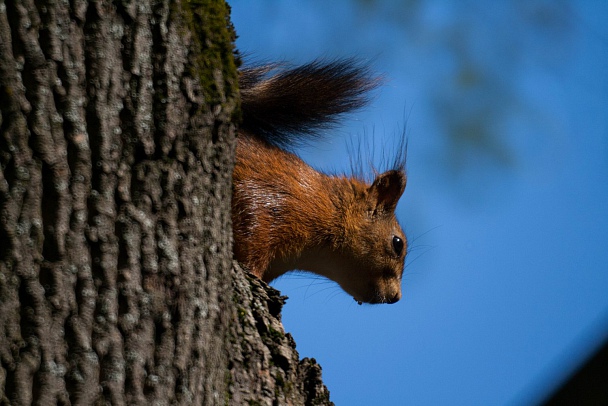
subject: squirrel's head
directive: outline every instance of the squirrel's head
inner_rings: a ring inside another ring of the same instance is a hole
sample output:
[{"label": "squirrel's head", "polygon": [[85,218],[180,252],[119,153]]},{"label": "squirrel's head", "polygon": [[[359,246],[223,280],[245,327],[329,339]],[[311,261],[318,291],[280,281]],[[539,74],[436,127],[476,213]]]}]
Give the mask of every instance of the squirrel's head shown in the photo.
[{"label": "squirrel's head", "polygon": [[401,283],[404,267],[404,262],[407,251],[407,240],[395,216],[395,209],[406,185],[406,176],[404,170],[390,170],[377,176],[371,185],[357,188],[357,195],[352,204],[347,210],[343,240],[339,248],[341,259],[346,266],[341,267],[333,276],[334,280],[359,303],[396,303],[401,297]]}]

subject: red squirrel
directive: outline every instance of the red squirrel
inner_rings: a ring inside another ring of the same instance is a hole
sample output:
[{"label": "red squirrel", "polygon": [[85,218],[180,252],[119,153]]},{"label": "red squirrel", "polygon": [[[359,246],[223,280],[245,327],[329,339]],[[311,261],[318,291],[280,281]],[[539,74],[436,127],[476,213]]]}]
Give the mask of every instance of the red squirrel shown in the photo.
[{"label": "red squirrel", "polygon": [[235,258],[264,282],[269,282],[291,270],[308,271],[333,280],[359,303],[396,303],[401,297],[401,283],[408,241],[395,217],[395,208],[406,186],[406,178],[403,159],[398,158],[394,168],[376,176],[371,184],[357,176],[333,176],[318,172],[289,150],[307,137],[318,135],[318,130],[332,124],[342,115],[365,104],[367,92],[375,87],[378,81],[372,77],[367,69],[350,60],[315,62],[299,67],[283,70],[276,65],[244,69],[240,72],[239,84],[241,93],[243,119],[237,135],[236,160],[233,176],[232,216]]}]

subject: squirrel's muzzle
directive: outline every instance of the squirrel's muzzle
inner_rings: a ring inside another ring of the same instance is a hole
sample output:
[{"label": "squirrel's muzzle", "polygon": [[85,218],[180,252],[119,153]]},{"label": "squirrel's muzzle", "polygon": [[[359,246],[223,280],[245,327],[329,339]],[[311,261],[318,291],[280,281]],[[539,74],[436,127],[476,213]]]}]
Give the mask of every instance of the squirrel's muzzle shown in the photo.
[{"label": "squirrel's muzzle", "polygon": [[368,299],[360,299],[354,296],[354,300],[359,304],[365,303],[370,304],[393,304],[397,302],[401,299],[402,295],[401,291],[398,292],[390,296],[380,295],[382,294],[377,294],[372,297]]}]

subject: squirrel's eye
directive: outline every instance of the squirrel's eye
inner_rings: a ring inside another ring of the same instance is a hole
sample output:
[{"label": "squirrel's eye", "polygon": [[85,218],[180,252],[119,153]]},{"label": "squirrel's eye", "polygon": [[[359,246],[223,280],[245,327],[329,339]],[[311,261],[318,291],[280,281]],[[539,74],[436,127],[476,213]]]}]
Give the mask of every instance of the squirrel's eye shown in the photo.
[{"label": "squirrel's eye", "polygon": [[392,244],[395,252],[398,256],[401,256],[404,247],[404,243],[402,239],[401,238],[397,236],[393,236]]}]

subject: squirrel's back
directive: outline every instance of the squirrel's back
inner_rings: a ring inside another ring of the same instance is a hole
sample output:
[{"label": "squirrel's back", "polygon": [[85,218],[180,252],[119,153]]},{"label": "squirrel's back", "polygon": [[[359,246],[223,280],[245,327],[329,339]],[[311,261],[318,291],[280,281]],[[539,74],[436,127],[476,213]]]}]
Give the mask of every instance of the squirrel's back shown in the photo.
[{"label": "squirrel's back", "polygon": [[232,213],[235,257],[253,273],[267,282],[291,270],[305,270],[325,276],[335,281],[359,302],[378,303],[393,303],[400,298],[404,258],[407,250],[406,239],[394,215],[395,207],[405,187],[406,179],[402,161],[393,169],[377,176],[371,185],[356,177],[331,176],[318,172],[287,150],[309,138],[317,136],[319,130],[335,123],[341,115],[365,105],[369,91],[379,82],[371,76],[368,70],[349,59],[324,63],[317,61],[294,69],[280,70],[279,64],[241,70],[240,79],[243,119],[238,135],[235,168],[233,174],[233,194]]}]

